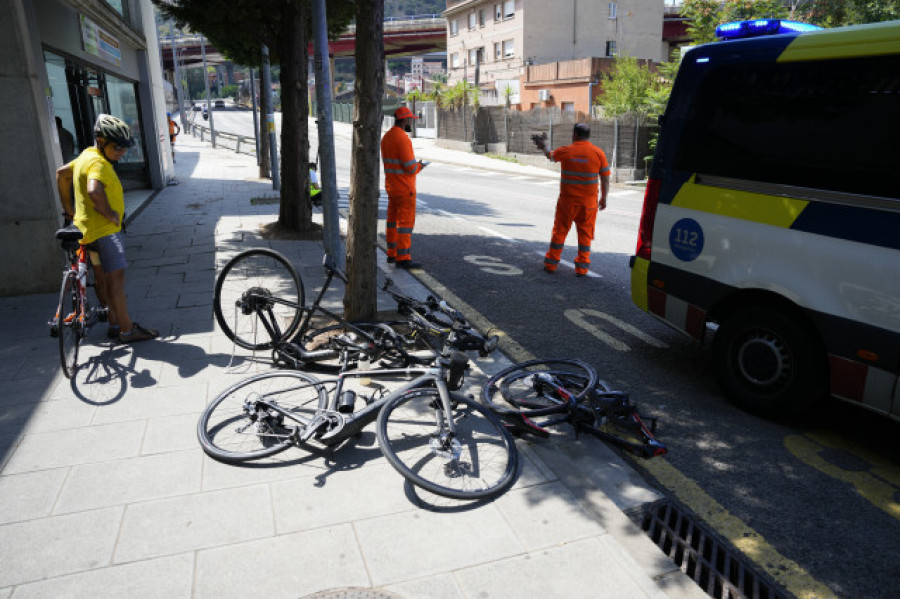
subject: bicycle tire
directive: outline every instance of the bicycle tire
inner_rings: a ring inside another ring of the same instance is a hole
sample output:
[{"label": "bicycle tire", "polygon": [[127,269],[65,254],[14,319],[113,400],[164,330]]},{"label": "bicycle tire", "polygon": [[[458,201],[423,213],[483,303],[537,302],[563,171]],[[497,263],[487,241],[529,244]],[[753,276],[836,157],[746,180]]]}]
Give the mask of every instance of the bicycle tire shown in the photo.
[{"label": "bicycle tire", "polygon": [[567,400],[554,394],[548,394],[534,375],[542,373],[556,378],[576,402],[582,400],[591,389],[595,388],[599,380],[597,371],[590,365],[580,360],[565,358],[550,358],[529,360],[515,364],[495,374],[481,388],[481,402],[495,413],[500,415],[514,413],[529,417],[565,412]]},{"label": "bicycle tire", "polygon": [[442,415],[440,395],[436,389],[416,389],[392,399],[380,411],[377,423],[377,435],[382,452],[394,468],[411,483],[437,495],[462,500],[478,500],[496,496],[513,484],[517,474],[518,456],[514,441],[498,418],[478,403],[458,394],[451,394],[456,435],[452,438],[445,435],[446,421]]},{"label": "bicycle tire", "polygon": [[82,314],[82,304],[79,297],[77,275],[76,271],[68,271],[64,276],[60,292],[57,312],[59,352],[63,373],[66,378],[72,379],[77,373],[79,348],[84,334],[84,314]]},{"label": "bicycle tire", "polygon": [[304,372],[292,371],[278,371],[256,375],[233,385],[218,395],[204,410],[199,419],[197,433],[202,448],[211,458],[228,463],[239,463],[271,456],[284,450],[294,442],[295,424],[290,421],[285,422],[283,416],[267,410],[263,413],[247,403],[258,398],[266,398],[291,412],[308,419],[314,415],[319,406],[320,394],[324,392],[318,379]]},{"label": "bicycle tire", "polygon": [[[217,277],[213,301],[214,313],[219,326],[228,338],[240,347],[252,350],[272,349],[277,343],[290,339],[299,327],[305,301],[305,292],[302,280],[294,267],[285,256],[273,250],[257,248],[242,252],[227,262]],[[261,311],[266,314],[267,322],[274,327],[275,336],[271,335],[260,318]]]}]

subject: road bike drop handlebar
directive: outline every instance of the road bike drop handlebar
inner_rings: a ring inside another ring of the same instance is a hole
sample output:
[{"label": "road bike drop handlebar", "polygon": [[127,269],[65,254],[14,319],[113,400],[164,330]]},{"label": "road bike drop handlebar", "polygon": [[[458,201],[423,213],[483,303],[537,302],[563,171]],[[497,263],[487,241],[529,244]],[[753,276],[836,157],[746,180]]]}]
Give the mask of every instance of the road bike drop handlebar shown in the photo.
[{"label": "road bike drop handlebar", "polygon": [[[445,301],[430,295],[423,301],[402,294],[392,289],[393,281],[388,277],[382,287],[398,303],[398,311],[410,319],[410,323],[426,336],[433,336],[441,339],[441,345],[451,349],[461,351],[476,350],[482,358],[496,350],[499,344],[499,338],[496,334],[486,337],[479,333],[467,320],[461,312],[452,307]],[[443,347],[431,347],[436,351],[442,351]]]}]

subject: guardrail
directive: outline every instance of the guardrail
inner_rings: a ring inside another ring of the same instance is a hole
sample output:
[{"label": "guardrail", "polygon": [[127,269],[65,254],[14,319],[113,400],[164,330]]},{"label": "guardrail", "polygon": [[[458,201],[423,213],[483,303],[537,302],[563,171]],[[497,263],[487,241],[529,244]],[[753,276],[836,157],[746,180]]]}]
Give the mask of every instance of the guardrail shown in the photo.
[{"label": "guardrail", "polygon": [[[208,139],[212,141],[214,146],[221,145],[227,148],[232,149],[237,153],[242,153],[254,156],[256,155],[256,144],[254,136],[250,136],[240,135],[228,132],[216,130],[213,137],[210,127],[204,125],[193,123],[191,127],[191,134],[195,137],[199,136],[201,142],[205,142]],[[228,143],[222,143],[223,140]]]}]

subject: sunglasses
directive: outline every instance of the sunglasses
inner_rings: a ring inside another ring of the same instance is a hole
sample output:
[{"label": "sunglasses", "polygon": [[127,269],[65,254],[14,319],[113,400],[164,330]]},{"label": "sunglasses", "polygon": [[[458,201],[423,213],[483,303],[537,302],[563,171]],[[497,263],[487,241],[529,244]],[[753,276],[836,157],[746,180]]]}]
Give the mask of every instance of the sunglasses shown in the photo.
[{"label": "sunglasses", "polygon": [[112,148],[116,151],[123,151],[129,149],[129,148],[130,147],[117,144],[114,144]]}]

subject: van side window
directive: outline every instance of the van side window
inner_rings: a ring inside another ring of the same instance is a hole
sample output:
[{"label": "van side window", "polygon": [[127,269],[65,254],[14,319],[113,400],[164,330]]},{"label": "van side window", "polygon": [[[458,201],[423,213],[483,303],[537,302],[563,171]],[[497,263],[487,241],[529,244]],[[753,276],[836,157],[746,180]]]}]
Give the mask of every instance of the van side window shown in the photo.
[{"label": "van side window", "polygon": [[900,199],[900,169],[897,161],[900,132],[900,55],[849,59],[774,63],[723,64],[710,71],[701,84],[690,109],[675,161],[675,169],[685,172]]}]

